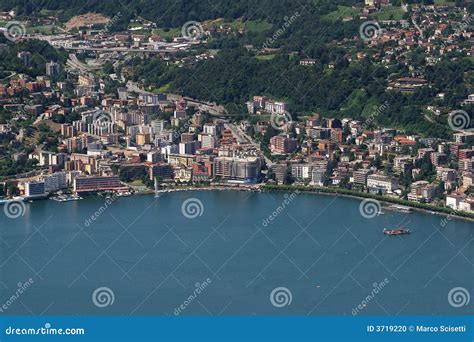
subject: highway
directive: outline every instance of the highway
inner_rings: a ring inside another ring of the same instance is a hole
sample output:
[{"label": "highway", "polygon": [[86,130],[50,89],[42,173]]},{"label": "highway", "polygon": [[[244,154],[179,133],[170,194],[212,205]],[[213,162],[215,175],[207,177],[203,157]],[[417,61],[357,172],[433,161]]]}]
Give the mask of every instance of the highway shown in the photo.
[{"label": "highway", "polygon": [[72,68],[80,71],[85,72],[89,71],[89,68],[83,63],[78,60],[75,54],[69,54],[69,58],[67,61],[67,65]]},{"label": "highway", "polygon": [[147,53],[164,53],[162,52],[170,53],[175,53],[179,51],[183,51],[183,49],[170,49],[166,48],[162,49],[141,49],[121,47],[115,47],[111,48],[103,47],[64,47],[65,50],[72,51],[89,51],[109,53],[112,52],[124,52]]},{"label": "highway", "polygon": [[[226,122],[225,127],[231,130],[234,136],[236,137],[239,144],[250,144],[254,146],[259,150],[260,150],[260,144],[252,139],[252,138],[241,129],[241,127],[232,123],[227,123]],[[267,165],[269,167],[273,165],[273,162],[262,153],[261,153],[264,158]]]}]

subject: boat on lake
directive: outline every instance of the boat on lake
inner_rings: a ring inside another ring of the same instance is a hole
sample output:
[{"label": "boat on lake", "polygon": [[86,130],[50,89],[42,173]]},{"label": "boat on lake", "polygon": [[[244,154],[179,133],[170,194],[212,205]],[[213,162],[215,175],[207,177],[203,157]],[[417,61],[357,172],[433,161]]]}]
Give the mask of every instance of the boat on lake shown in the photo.
[{"label": "boat on lake", "polygon": [[384,234],[389,235],[400,235],[409,234],[411,233],[410,229],[405,228],[387,229],[387,228],[383,230]]},{"label": "boat on lake", "polygon": [[117,197],[129,197],[133,195],[132,192],[128,191],[118,191],[116,194]]},{"label": "boat on lake", "polygon": [[82,200],[83,198],[76,194],[71,195],[67,195],[63,194],[55,197],[50,198],[58,202],[65,202]]},{"label": "boat on lake", "polygon": [[385,208],[388,210],[391,210],[400,212],[405,213],[411,213],[413,212],[413,208],[405,206],[399,205],[397,205],[393,204],[395,205],[391,205]]}]

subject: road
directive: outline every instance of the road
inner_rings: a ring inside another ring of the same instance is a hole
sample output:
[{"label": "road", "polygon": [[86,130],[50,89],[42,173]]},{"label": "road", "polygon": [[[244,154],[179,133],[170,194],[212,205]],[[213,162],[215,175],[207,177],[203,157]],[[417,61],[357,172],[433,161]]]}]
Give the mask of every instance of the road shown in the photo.
[{"label": "road", "polygon": [[167,94],[167,95],[169,99],[174,101],[178,101],[182,99],[186,100],[188,103],[197,106],[201,111],[205,111],[209,113],[214,116],[224,116],[228,115],[224,107],[220,105],[218,105],[214,103],[198,100],[189,97],[183,96],[185,97],[175,94]]},{"label": "road", "polygon": [[[195,105],[201,111],[205,111],[209,113],[214,116],[224,116],[227,114],[224,107],[213,103],[197,100],[188,97],[184,97],[180,95],[175,94],[167,93],[168,100],[174,101],[187,100],[188,104]],[[153,94],[153,93],[146,91],[141,88],[135,83],[129,81],[126,86],[128,91],[132,91],[141,94]]]},{"label": "road", "polygon": [[[237,139],[239,143],[253,145],[256,149],[260,150],[260,144],[252,139],[252,138],[241,129],[241,127],[236,125],[232,123],[227,123],[226,122],[225,127],[231,130],[233,134]],[[273,162],[262,153],[262,157],[263,156],[268,167],[272,166]]]},{"label": "road", "polygon": [[109,53],[110,52],[125,52],[148,53],[161,53],[165,52],[170,53],[175,53],[179,51],[184,51],[181,49],[170,49],[166,48],[162,49],[137,49],[122,47],[107,48],[99,47],[64,47],[65,50],[72,51],[89,51]]},{"label": "road", "polygon": [[80,71],[85,72],[89,71],[89,68],[83,63],[78,60],[75,54],[69,54],[69,58],[67,61],[67,65],[72,68]]}]

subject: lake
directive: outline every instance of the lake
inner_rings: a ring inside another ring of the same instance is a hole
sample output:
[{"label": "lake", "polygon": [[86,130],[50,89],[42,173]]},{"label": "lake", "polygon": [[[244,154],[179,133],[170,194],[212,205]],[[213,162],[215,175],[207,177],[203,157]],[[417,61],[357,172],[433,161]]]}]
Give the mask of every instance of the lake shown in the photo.
[{"label": "lake", "polygon": [[[278,192],[188,191],[161,194],[158,198],[149,195],[108,199],[91,195],[80,201],[63,203],[47,200],[24,204],[17,218],[9,218],[0,207],[0,309],[2,315],[292,315],[467,315],[474,312],[470,297],[474,292],[474,223],[421,212],[409,214],[383,210],[383,214],[361,215],[360,200],[335,196]],[[411,229],[411,235],[391,236],[383,235],[383,229],[401,226]]]}]

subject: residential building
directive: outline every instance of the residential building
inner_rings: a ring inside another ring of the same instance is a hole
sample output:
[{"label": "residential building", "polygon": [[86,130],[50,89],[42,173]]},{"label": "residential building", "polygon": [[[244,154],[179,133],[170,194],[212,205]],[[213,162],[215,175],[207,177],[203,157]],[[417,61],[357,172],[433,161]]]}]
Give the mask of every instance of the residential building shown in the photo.
[{"label": "residential building", "polygon": [[260,178],[260,174],[262,165],[262,160],[258,157],[236,158],[230,157],[217,157],[214,164],[215,176],[220,177],[224,179],[237,180],[247,182],[256,182]]},{"label": "residential building", "polygon": [[51,61],[47,63],[46,64],[46,75],[52,77],[50,78],[55,78],[59,76],[60,74],[60,67],[59,63],[58,63]]},{"label": "residential building", "polygon": [[372,174],[367,177],[367,185],[368,189],[372,192],[381,192],[383,193],[388,192],[392,192],[398,189],[398,179],[394,177],[390,176],[383,175],[377,174]]},{"label": "residential building", "polygon": [[25,185],[25,198],[30,199],[34,199],[45,198],[47,195],[45,188],[45,182],[43,181],[34,181],[30,182],[27,182],[23,185]]},{"label": "residential building", "polygon": [[273,137],[270,139],[270,148],[273,153],[277,153],[284,154],[290,153],[296,150],[298,145],[298,141],[294,138],[290,138],[289,136],[282,135],[278,135]]},{"label": "residential building", "polygon": [[367,186],[367,184],[368,176],[372,174],[373,172],[372,170],[368,169],[359,169],[361,170],[354,171],[353,174],[354,183],[358,185]]},{"label": "residential building", "polygon": [[431,202],[437,193],[437,186],[426,181],[418,181],[411,184],[411,191],[408,195],[408,200],[412,201],[421,202]]},{"label": "residential building", "polygon": [[109,190],[128,190],[128,187],[122,185],[118,176],[79,176],[81,177],[76,177],[73,184],[73,188],[75,192],[95,192]]}]

